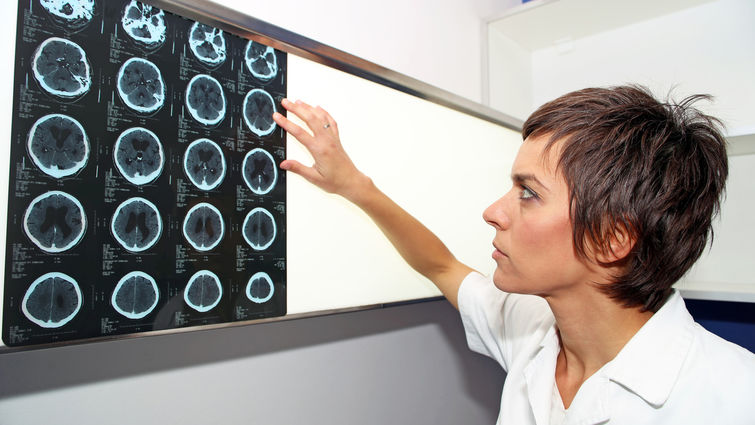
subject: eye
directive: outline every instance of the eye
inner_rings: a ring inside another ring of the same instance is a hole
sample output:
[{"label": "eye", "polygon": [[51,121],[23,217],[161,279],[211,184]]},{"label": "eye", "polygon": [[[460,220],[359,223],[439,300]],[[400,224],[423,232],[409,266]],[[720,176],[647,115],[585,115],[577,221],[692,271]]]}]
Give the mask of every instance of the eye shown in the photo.
[{"label": "eye", "polygon": [[522,200],[526,200],[537,199],[539,198],[537,194],[532,190],[526,186],[521,186],[521,190],[520,197],[518,197]]}]

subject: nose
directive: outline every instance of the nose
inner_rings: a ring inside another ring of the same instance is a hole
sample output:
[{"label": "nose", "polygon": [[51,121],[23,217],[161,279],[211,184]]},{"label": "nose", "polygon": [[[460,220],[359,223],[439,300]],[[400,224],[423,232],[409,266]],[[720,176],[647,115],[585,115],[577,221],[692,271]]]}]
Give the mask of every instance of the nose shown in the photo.
[{"label": "nose", "polygon": [[483,218],[486,222],[497,230],[505,230],[509,228],[510,224],[510,218],[507,212],[507,194],[497,200],[485,209],[483,213]]}]

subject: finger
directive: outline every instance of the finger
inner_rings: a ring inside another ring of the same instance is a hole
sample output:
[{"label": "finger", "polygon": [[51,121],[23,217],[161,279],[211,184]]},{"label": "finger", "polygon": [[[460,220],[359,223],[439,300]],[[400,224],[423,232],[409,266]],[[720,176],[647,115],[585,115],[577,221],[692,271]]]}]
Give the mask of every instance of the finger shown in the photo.
[{"label": "finger", "polygon": [[319,107],[313,107],[305,102],[300,100],[293,102],[287,99],[282,99],[282,105],[289,111],[293,113],[306,123],[307,127],[311,130],[312,134],[317,135],[321,134],[323,128],[327,128],[330,127],[324,117],[327,113]]},{"label": "finger", "polygon": [[338,134],[338,126],[335,120],[328,114],[326,117],[327,122],[331,125],[330,126],[331,130],[335,131],[336,134]]},{"label": "finger", "polygon": [[329,113],[319,106],[316,106],[315,110],[319,117],[322,122],[322,128],[326,130],[333,131],[337,132],[337,126],[335,120],[331,117]]},{"label": "finger", "polygon": [[281,169],[292,172],[301,176],[310,182],[314,184],[321,179],[321,175],[312,167],[308,167],[295,160],[285,160],[281,162],[280,167]]},{"label": "finger", "polygon": [[318,106],[314,107],[301,100],[297,100],[292,108],[292,111],[297,111],[302,115],[299,115],[306,123],[315,135],[323,134],[325,130],[329,129],[332,125],[328,119],[328,114],[322,107]]},{"label": "finger", "polygon": [[293,102],[287,99],[283,99],[281,103],[287,110],[293,113],[301,119],[308,125],[313,121],[315,117],[314,112],[314,108],[304,102],[300,100]]},{"label": "finger", "polygon": [[304,146],[309,149],[313,141],[313,139],[308,132],[281,114],[277,112],[273,113],[273,118],[276,123],[287,132],[296,138]]}]

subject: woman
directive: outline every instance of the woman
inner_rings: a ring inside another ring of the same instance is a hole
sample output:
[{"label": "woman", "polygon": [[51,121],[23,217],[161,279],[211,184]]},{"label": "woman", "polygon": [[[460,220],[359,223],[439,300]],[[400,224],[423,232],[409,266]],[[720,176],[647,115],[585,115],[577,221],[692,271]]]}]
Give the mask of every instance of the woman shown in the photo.
[{"label": "woman", "polygon": [[698,95],[677,104],[658,103],[644,88],[625,86],[572,92],[542,106],[524,123],[522,145],[512,166],[512,189],[484,211],[483,217],[495,230],[493,257],[497,266],[491,279],[457,261],[439,239],[391,200],[355,167],[341,146],[336,123],[322,108],[285,100],[282,106],[305,121],[312,135],[276,112],[274,120],[310,150],[315,162],[311,168],[287,159],[280,167],[293,172],[325,190],[341,195],[367,212],[410,265],[437,285],[448,300],[460,310],[470,348],[497,360],[507,372],[498,424],[645,424],[650,423],[755,424],[755,355],[719,338],[694,323],[678,293],[671,287],[700,256],[711,233],[712,217],[718,212],[727,172],[725,143],[716,120],[691,107]]}]

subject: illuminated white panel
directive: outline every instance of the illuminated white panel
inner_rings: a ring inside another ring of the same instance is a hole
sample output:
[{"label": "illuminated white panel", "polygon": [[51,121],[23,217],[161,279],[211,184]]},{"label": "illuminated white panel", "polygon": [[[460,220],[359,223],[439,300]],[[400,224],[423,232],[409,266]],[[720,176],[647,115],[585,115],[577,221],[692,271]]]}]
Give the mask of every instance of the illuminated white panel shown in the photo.
[{"label": "illuminated white panel", "polygon": [[[309,61],[290,55],[288,59],[288,97],[324,107],[336,119],[345,148],[359,168],[372,177],[380,188],[437,234],[460,260],[485,274],[495,266],[491,259],[493,230],[482,219],[482,210],[509,189],[510,168],[521,141],[520,133],[502,127]],[[435,286],[408,267],[366,215],[339,197],[324,193],[299,177],[288,172],[287,179],[288,314],[408,300],[440,295]],[[310,164],[311,158],[293,137],[288,137],[288,157]]]}]

